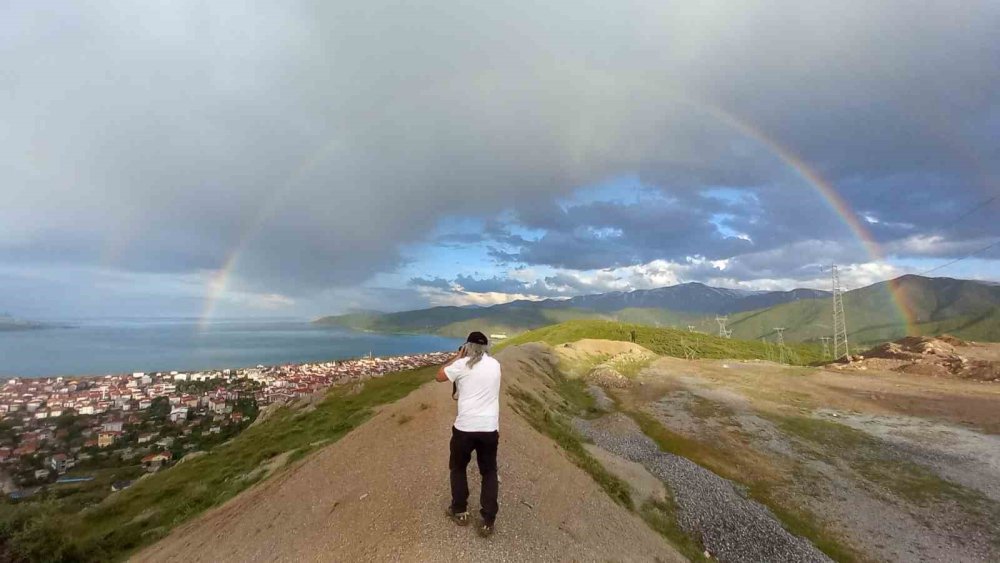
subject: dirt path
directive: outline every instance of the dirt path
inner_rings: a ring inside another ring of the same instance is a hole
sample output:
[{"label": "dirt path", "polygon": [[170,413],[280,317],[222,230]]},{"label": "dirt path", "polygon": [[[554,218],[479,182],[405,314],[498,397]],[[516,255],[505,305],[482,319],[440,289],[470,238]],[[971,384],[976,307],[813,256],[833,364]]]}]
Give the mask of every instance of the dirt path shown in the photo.
[{"label": "dirt path", "polygon": [[770,362],[709,360],[688,361],[682,359],[662,357],[650,366],[653,372],[669,374],[679,389],[684,386],[683,376],[687,375],[700,386],[720,387],[756,401],[761,401],[783,407],[814,409],[822,408],[888,415],[917,416],[970,427],[989,434],[1000,434],[1000,417],[997,412],[1000,401],[1000,384],[878,371],[853,372],[784,366]]},{"label": "dirt path", "polygon": [[[615,504],[587,474],[572,464],[553,442],[532,429],[502,401],[500,450],[501,506],[496,535],[487,541],[476,537],[473,527],[458,528],[443,516],[448,499],[447,445],[456,406],[450,398],[450,385],[429,383],[395,404],[386,406],[371,420],[332,445],[304,459],[294,467],[179,528],[163,540],[133,558],[140,561],[289,561],[293,560],[496,561],[559,560],[683,561],[680,555],[637,516]],[[474,463],[470,465],[470,510],[478,510],[478,477]],[[504,362],[504,385],[521,377],[514,362]]]},{"label": "dirt path", "polygon": [[786,510],[800,510],[840,542],[880,561],[995,561],[998,554],[1000,503],[1000,385],[908,374],[880,372],[852,373],[785,367],[766,362],[687,361],[661,357],[640,375],[643,384],[628,391],[632,406],[649,414],[673,432],[690,440],[688,449],[746,483],[762,483],[782,493],[772,499]]}]

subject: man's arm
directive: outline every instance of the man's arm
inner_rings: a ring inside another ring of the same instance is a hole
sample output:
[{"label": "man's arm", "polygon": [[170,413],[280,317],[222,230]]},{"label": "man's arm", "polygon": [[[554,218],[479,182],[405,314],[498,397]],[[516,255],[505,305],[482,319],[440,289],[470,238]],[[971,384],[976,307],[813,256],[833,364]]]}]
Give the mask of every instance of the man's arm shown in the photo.
[{"label": "man's arm", "polygon": [[462,348],[453,358],[446,363],[441,366],[435,378],[437,382],[445,382],[449,380],[445,372],[445,368],[449,367],[456,361],[464,357],[464,348]]}]

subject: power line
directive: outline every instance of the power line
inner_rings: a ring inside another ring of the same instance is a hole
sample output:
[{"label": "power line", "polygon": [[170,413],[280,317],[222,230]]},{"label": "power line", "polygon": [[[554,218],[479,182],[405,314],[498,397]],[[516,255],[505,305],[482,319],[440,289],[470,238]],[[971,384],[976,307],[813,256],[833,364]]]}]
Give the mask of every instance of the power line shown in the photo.
[{"label": "power line", "polygon": [[998,199],[1000,196],[993,196],[977,204],[941,229],[946,229],[951,227],[983,208],[986,207]]},{"label": "power line", "polygon": [[999,245],[1000,245],[1000,239],[967,255],[917,274],[922,276],[939,270],[974,256]]},{"label": "power line", "polygon": [[[950,228],[980,210],[988,206],[1000,198],[1000,195],[995,195],[975,205],[971,208],[948,224],[939,228],[942,230]],[[983,252],[1000,244],[1000,240],[993,243],[971,253],[963,257],[959,258],[917,274],[915,275],[925,275],[939,270]]]}]

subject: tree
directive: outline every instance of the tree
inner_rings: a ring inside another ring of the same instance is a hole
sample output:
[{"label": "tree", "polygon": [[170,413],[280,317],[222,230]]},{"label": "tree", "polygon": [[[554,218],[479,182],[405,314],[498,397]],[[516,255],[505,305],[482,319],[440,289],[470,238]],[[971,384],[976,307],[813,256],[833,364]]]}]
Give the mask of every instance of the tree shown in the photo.
[{"label": "tree", "polygon": [[147,413],[147,417],[151,419],[157,419],[164,420],[169,416],[171,409],[168,397],[158,397],[153,399]]}]

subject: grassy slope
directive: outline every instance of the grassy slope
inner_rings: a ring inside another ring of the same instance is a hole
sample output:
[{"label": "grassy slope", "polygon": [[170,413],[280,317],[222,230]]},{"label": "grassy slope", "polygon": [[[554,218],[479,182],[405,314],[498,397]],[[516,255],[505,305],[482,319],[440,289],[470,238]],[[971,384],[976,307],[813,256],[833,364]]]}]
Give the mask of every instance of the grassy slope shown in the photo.
[{"label": "grassy slope", "polygon": [[[967,339],[995,341],[1000,340],[1000,287],[993,287],[978,283],[944,278],[918,278],[910,276],[902,278],[896,282],[885,282],[846,293],[844,297],[845,311],[850,339],[860,344],[871,344],[900,338],[908,332],[890,292],[895,290],[915,314],[917,322],[912,331],[918,334],[936,334],[948,332]],[[766,309],[731,316],[729,325],[737,338],[753,339],[774,334],[774,327],[786,327],[786,341],[815,341],[821,336],[828,336],[832,331],[832,308],[830,298],[789,303]]]},{"label": "grassy slope", "polygon": [[602,414],[582,380],[568,378],[557,371],[550,373],[536,373],[551,394],[539,396],[514,386],[507,391],[513,400],[512,408],[539,432],[550,437],[561,447],[572,462],[588,473],[610,498],[627,509],[640,515],[650,528],[659,533],[691,561],[702,561],[703,548],[697,540],[684,533],[677,522],[676,505],[672,497],[659,502],[647,501],[637,507],[632,498],[630,485],[604,468],[584,447],[584,442],[572,426],[571,417],[594,418]]},{"label": "grassy slope", "polygon": [[551,309],[528,306],[496,309],[482,308],[439,307],[423,310],[384,314],[365,313],[326,317],[317,320],[316,324],[390,333],[433,333],[445,336],[465,336],[472,330],[494,333],[516,334],[535,328],[572,319],[604,317],[598,313],[574,309]]},{"label": "grassy slope", "polygon": [[211,507],[221,504],[252,485],[263,476],[262,465],[281,454],[290,453],[290,461],[300,458],[313,449],[337,440],[369,418],[376,406],[397,401],[433,377],[436,366],[389,375],[367,381],[358,393],[344,387],[336,387],[310,412],[282,408],[266,421],[245,431],[231,441],[212,450],[209,454],[198,457],[147,478],[102,503],[77,513],[69,512],[56,501],[40,504],[22,504],[0,510],[0,555],[6,550],[26,560],[69,560],[102,561],[119,559],[138,548],[164,536],[172,528]]},{"label": "grassy slope", "polygon": [[574,309],[541,309],[530,314],[526,314],[517,318],[506,318],[500,315],[473,318],[465,321],[451,323],[440,328],[436,332],[442,336],[465,337],[472,331],[479,331],[489,334],[500,333],[510,335],[519,334],[538,327],[571,320],[593,318],[604,318],[604,316],[594,312]]},{"label": "grassy slope", "polygon": [[[636,343],[656,353],[669,356],[726,359],[774,359],[776,352],[773,347],[768,347],[757,341],[726,339],[706,334],[634,324],[594,320],[578,320],[536,329],[507,340],[498,345],[498,349],[512,345],[538,341],[556,345],[587,338],[626,341],[630,340],[632,331],[636,332]],[[821,349],[811,345],[790,345],[792,363],[805,364],[820,360]]]}]

